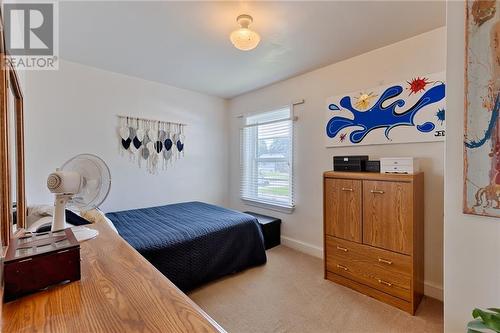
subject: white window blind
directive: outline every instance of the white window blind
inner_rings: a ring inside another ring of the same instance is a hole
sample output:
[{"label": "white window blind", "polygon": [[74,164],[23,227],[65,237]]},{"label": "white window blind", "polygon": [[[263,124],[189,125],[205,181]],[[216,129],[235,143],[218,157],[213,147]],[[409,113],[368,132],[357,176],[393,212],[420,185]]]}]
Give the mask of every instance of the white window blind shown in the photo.
[{"label": "white window blind", "polygon": [[241,179],[241,199],[249,201],[277,206],[290,209],[294,207],[293,182],[293,118],[290,107],[245,117],[245,125],[241,130],[240,149]]}]

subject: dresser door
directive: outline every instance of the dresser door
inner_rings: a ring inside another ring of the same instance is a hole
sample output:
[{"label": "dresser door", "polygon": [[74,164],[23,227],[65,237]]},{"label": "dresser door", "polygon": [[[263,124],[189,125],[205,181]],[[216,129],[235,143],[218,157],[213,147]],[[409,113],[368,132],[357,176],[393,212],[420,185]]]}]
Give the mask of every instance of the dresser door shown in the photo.
[{"label": "dresser door", "polygon": [[332,179],[326,178],[324,184],[325,202],[324,212],[325,216],[325,234],[360,243],[362,240],[361,221],[362,213],[361,200],[362,196],[361,187],[361,180]]},{"label": "dresser door", "polygon": [[363,181],[363,243],[369,245],[405,254],[411,254],[412,234],[412,187],[410,183],[398,182],[376,181]]}]

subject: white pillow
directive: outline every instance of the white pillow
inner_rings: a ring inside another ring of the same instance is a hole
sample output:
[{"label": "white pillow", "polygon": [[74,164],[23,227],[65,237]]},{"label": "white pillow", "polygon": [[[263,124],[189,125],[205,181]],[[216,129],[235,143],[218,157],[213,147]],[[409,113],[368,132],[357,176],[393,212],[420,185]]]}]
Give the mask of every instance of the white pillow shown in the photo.
[{"label": "white pillow", "polygon": [[40,218],[29,226],[27,229],[28,232],[35,232],[40,228],[44,226],[51,226],[53,218],[51,217],[53,216],[47,216]]},{"label": "white pillow", "polygon": [[[27,209],[26,226],[28,231],[35,232],[38,228],[42,226],[39,220],[46,217],[50,217],[51,222],[52,221],[52,217],[54,213],[54,205],[41,204],[37,205],[28,206]],[[72,210],[72,212],[80,216],[81,216],[80,212]],[[72,224],[67,223],[70,225]],[[35,225],[36,222],[36,227]]]},{"label": "white pillow", "polygon": [[27,209],[27,215],[29,215],[52,216],[53,214],[54,206],[52,205],[42,204],[44,205],[36,205],[28,206]]},{"label": "white pillow", "polygon": [[27,209],[26,225],[28,230],[30,230],[32,225],[40,219],[49,216],[49,217],[53,216],[53,209],[54,209],[53,205],[35,205],[31,206],[28,206]]}]

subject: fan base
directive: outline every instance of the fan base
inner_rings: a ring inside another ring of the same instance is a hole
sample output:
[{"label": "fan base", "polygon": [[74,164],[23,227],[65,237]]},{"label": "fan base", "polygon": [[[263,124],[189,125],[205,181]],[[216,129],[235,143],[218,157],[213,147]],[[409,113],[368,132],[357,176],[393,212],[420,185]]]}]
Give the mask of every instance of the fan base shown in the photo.
[{"label": "fan base", "polygon": [[95,238],[99,233],[97,230],[92,229],[82,226],[79,226],[71,228],[74,234],[74,235],[78,242],[82,242],[91,239]]}]

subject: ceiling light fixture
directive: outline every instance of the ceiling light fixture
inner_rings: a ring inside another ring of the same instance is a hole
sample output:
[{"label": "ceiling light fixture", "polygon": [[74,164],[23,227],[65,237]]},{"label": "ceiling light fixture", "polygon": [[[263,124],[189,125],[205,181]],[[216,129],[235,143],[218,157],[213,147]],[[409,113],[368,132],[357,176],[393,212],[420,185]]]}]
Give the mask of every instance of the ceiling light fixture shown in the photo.
[{"label": "ceiling light fixture", "polygon": [[260,36],[255,32],[249,29],[248,26],[253,22],[253,18],[250,15],[244,14],[238,16],[236,20],[241,28],[234,31],[230,34],[230,39],[233,45],[238,49],[244,51],[248,51],[253,49],[259,44],[260,40]]}]

